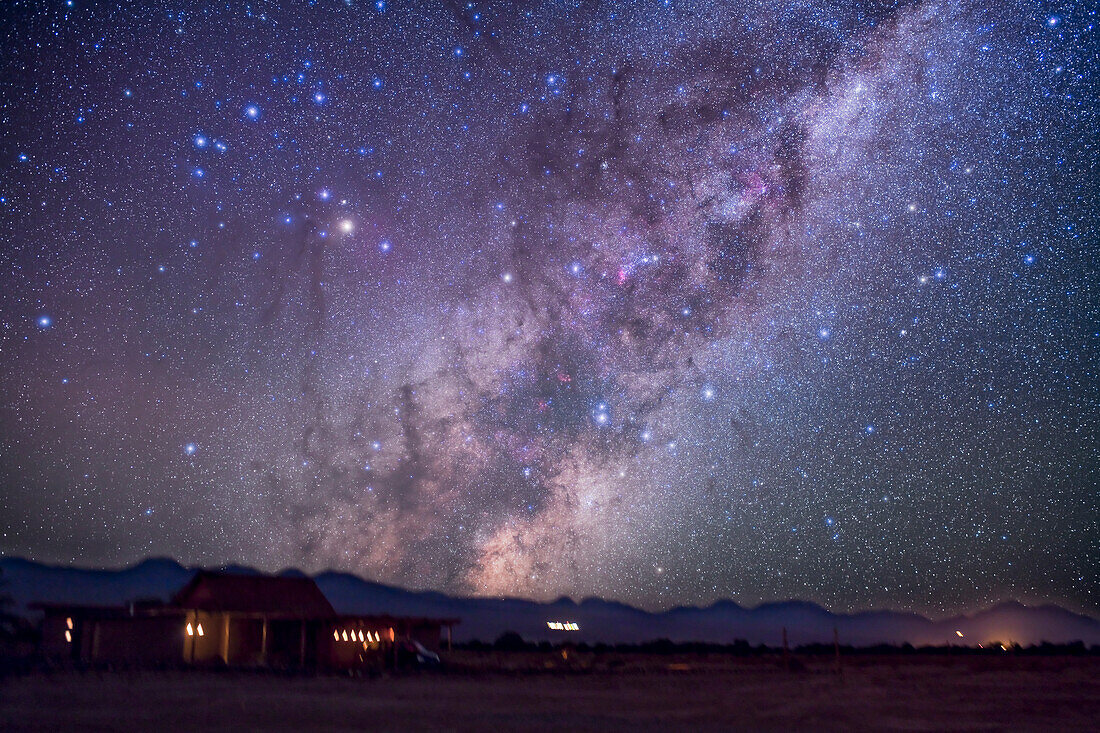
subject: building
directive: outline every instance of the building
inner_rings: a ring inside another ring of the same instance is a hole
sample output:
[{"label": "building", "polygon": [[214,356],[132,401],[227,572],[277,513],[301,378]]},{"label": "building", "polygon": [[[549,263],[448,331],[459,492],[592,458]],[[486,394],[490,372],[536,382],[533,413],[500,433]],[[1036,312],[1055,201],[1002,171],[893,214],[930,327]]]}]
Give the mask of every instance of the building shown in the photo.
[{"label": "building", "polygon": [[428,649],[438,649],[444,638],[449,645],[451,628],[459,620],[403,617],[383,615],[338,615],[312,578],[234,574],[200,571],[167,603],[135,603],[122,607],[51,604],[36,604],[44,613],[41,650],[50,658],[81,663],[138,666],[212,666],[332,671],[386,668],[402,662],[402,650],[416,642]]}]

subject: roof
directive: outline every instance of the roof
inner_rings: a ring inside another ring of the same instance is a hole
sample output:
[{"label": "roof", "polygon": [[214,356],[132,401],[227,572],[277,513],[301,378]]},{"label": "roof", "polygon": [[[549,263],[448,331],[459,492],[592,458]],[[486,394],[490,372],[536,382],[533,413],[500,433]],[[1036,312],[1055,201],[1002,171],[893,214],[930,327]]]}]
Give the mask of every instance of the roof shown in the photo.
[{"label": "roof", "polygon": [[412,627],[423,626],[452,626],[460,624],[461,619],[453,617],[416,617],[394,616],[387,614],[341,614],[333,619],[337,622],[361,623],[366,625],[382,627],[389,626],[401,628],[408,626]]},{"label": "roof", "polygon": [[296,577],[234,574],[200,571],[172,599],[173,606],[210,612],[230,612],[301,618],[328,618],[336,615],[333,608],[311,577]]}]

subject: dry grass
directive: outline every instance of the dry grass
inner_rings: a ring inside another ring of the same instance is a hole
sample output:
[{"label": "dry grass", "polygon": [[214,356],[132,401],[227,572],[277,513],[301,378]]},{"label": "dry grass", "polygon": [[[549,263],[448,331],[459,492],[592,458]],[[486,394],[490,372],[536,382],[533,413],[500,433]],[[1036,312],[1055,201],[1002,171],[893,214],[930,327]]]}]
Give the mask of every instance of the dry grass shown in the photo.
[{"label": "dry grass", "polygon": [[[537,672],[552,655],[476,655],[458,655],[449,672],[368,679],[297,677],[244,673],[64,673],[8,679],[0,689],[0,730],[184,730],[207,729],[263,730],[554,729],[589,730],[649,729],[852,730],[1096,730],[1100,724],[1100,658],[861,658],[848,660],[842,677],[831,673],[829,660],[811,660],[803,672],[786,672],[772,659],[624,656],[619,664],[601,666],[573,658],[574,669]],[[499,671],[502,662],[514,671]]]}]

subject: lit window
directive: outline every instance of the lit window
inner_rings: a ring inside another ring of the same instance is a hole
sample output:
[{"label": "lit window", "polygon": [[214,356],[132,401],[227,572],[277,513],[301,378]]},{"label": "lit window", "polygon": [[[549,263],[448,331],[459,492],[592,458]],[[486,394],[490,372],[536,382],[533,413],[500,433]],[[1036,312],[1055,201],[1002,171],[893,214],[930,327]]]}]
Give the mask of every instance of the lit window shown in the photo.
[{"label": "lit window", "polygon": [[186,633],[189,637],[194,635],[194,629],[191,623],[189,621],[186,626]]},{"label": "lit window", "polygon": [[66,625],[67,629],[71,630],[74,629],[74,623],[72,618],[68,617],[67,619],[66,617]]},{"label": "lit window", "polygon": [[339,641],[339,632],[336,630],[334,630],[334,640]]},{"label": "lit window", "polygon": [[197,626],[197,632],[198,636],[204,636],[204,631],[202,626],[200,622]]},{"label": "lit window", "polygon": [[69,630],[65,630],[64,634],[66,642],[71,643],[72,641],[72,632]]},{"label": "lit window", "polygon": [[348,641],[348,635],[347,630],[344,630],[342,634],[342,638],[344,641]]},{"label": "lit window", "polygon": [[362,630],[359,630],[358,635],[359,642],[360,641],[364,641],[364,634]]}]

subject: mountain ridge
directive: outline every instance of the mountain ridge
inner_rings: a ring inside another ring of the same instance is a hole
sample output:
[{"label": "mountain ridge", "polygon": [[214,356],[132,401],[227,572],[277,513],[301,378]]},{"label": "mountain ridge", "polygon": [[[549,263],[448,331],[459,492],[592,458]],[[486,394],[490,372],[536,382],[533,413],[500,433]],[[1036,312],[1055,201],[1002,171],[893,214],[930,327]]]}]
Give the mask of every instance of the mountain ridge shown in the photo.
[{"label": "mountain ridge", "polygon": [[[648,611],[618,601],[589,596],[577,601],[565,595],[549,602],[518,598],[452,596],[434,590],[411,590],[367,580],[347,571],[327,570],[311,575],[295,568],[285,568],[277,574],[312,577],[339,613],[384,614],[461,618],[455,629],[455,640],[493,640],[506,631],[516,631],[529,640],[566,640],[614,643],[635,643],[657,639],[727,643],[743,638],[751,643],[779,644],[785,627],[793,644],[831,643],[834,627],[846,645],[1012,642],[1030,644],[1043,642],[1100,644],[1100,620],[1048,603],[1030,606],[1011,600],[935,621],[914,612],[873,609],[837,614],[812,601],[793,599],[745,607],[730,599],[718,599],[706,606],[679,606],[663,611]],[[21,557],[0,558],[5,585],[2,591],[12,597],[16,612],[28,614],[31,602],[79,603],[114,605],[142,598],[168,599],[201,568],[184,566],[172,558],[150,557],[120,569],[92,569],[41,563]],[[578,632],[556,632],[548,628],[547,621],[573,621],[581,625]],[[246,574],[260,573],[252,567],[228,564],[217,569]]]}]

